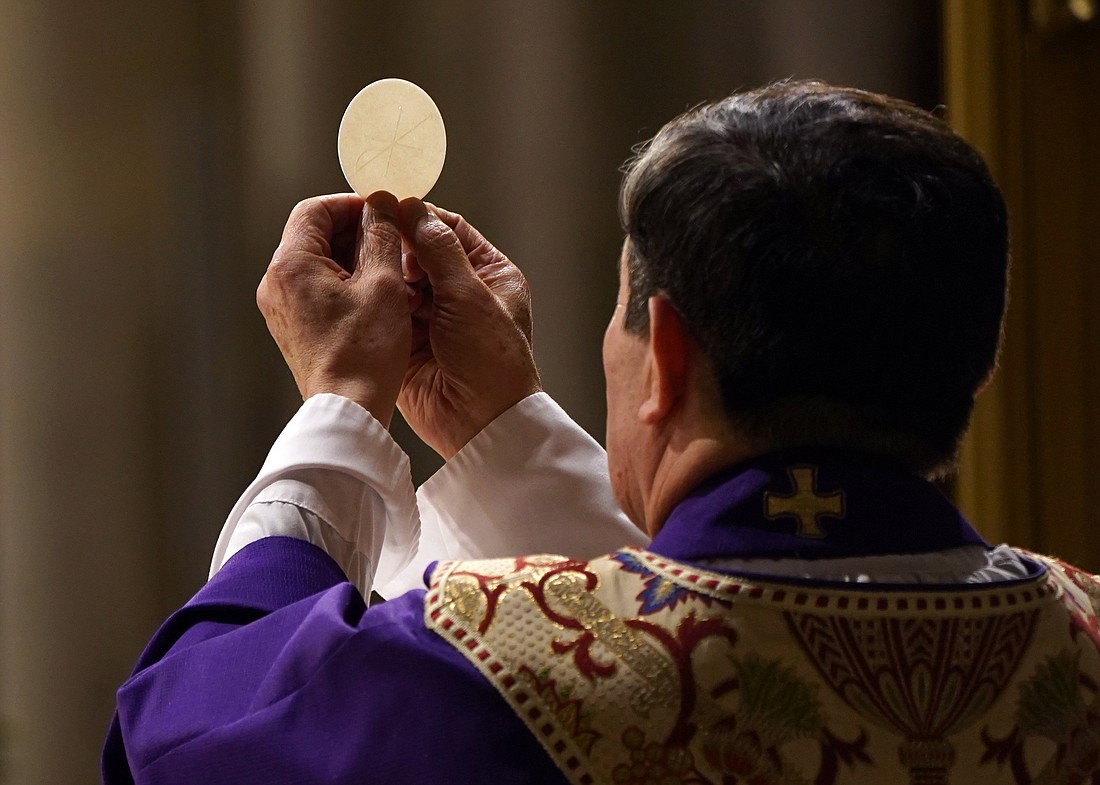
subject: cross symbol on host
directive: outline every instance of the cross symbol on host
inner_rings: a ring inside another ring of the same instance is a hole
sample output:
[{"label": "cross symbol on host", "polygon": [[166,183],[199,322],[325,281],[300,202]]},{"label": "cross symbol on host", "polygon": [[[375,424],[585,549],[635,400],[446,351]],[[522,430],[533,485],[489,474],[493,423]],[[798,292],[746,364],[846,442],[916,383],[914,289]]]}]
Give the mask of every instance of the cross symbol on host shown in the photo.
[{"label": "cross symbol on host", "polygon": [[422,148],[402,143],[401,140],[407,137],[423,124],[427,120],[428,116],[422,118],[410,128],[399,135],[403,111],[403,107],[398,106],[398,117],[395,122],[392,138],[388,140],[371,139],[370,141],[383,146],[367,158],[363,160],[372,150],[366,150],[357,157],[355,165],[357,171],[361,170],[385,154],[386,158],[386,167],[383,173],[388,173],[395,147],[400,147],[417,152],[422,152]]}]

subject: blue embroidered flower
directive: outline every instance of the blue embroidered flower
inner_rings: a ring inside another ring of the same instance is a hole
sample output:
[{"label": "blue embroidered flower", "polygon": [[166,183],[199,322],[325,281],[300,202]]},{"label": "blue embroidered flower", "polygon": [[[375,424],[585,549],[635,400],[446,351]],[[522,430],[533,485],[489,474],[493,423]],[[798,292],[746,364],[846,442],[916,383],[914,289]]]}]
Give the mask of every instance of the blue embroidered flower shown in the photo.
[{"label": "blue embroidered flower", "polygon": [[659,575],[654,575],[645,583],[646,589],[635,598],[643,602],[639,612],[643,614],[650,614],[666,608],[672,609],[681,601],[686,600],[689,593],[687,589]]},{"label": "blue embroidered flower", "polygon": [[647,567],[639,557],[632,553],[625,551],[619,551],[612,554],[611,558],[619,562],[624,570],[629,572],[647,576],[653,575],[653,571]]},{"label": "blue embroidered flower", "polygon": [[643,615],[655,613],[661,610],[674,608],[679,602],[686,600],[689,593],[688,589],[661,575],[648,568],[637,556],[628,552],[619,551],[611,557],[619,562],[625,571],[647,577],[644,590],[635,597],[642,602],[638,612]]}]

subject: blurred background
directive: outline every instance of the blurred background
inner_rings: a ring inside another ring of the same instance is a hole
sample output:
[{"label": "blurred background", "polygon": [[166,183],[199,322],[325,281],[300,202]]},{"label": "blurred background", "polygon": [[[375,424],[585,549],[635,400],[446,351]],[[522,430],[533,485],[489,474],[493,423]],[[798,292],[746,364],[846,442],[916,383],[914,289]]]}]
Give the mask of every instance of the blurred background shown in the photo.
[{"label": "blurred background", "polygon": [[[0,0],[0,673],[0,783],[96,782],[98,754],[117,688],[158,623],[203,583],[218,527],[300,401],[254,303],[254,291],[291,207],[304,196],[346,190],[336,155],[336,133],[345,104],[368,82],[393,75],[416,81],[434,97],[448,125],[448,161],[431,199],[464,214],[527,272],[535,295],[535,344],[546,389],[595,436],[602,439],[604,410],[599,337],[613,305],[620,237],[615,202],[622,160],[672,116],[699,102],[784,76],[815,77],[902,96],[928,109],[946,104],[947,116],[987,154],[1013,208],[1015,263],[1012,312],[1001,374],[984,398],[953,491],[987,537],[1054,553],[1100,571],[1092,490],[1098,480],[1100,349],[1100,248],[1093,232],[1100,168],[1093,143],[1100,131],[1100,49],[1092,0],[680,0],[459,0],[389,3],[366,0],[139,1]],[[400,424],[396,427],[421,482],[439,465]]]}]

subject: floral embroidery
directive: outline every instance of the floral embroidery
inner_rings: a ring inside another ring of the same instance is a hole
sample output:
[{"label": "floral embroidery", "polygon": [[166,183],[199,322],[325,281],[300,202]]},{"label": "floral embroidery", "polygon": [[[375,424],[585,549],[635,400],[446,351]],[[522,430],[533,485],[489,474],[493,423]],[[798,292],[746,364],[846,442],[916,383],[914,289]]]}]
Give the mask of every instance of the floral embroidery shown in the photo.
[{"label": "floral embroidery", "polygon": [[766,661],[754,654],[733,662],[740,686],[740,706],[739,713],[743,725],[751,728],[772,747],[800,737],[816,735],[824,724],[816,687],[797,677],[793,669],[775,661]]},{"label": "floral embroidery", "polygon": [[688,589],[651,570],[635,555],[623,550],[612,555],[612,558],[619,562],[625,571],[645,576],[644,590],[635,597],[642,603],[639,609],[639,614],[648,615],[663,610],[675,608],[678,603],[686,601],[690,593]]},{"label": "floral embroidery", "polygon": [[558,720],[581,750],[590,754],[593,746],[602,736],[591,727],[591,717],[583,709],[582,701],[570,698],[571,690],[568,685],[559,689],[556,682],[546,669],[537,674],[526,666],[520,668],[517,675],[530,686],[533,690],[554,713]]},{"label": "floral embroidery", "polygon": [[[1081,672],[1079,664],[1080,654],[1064,651],[1047,659],[1020,688],[1015,716],[1016,725],[1006,737],[995,739],[986,731],[981,735],[986,748],[981,763],[996,762],[1000,767],[1007,763],[1017,785],[1036,783],[1100,783],[1100,690],[1094,681]],[[1057,745],[1055,753],[1040,771],[1033,775],[1028,765],[1026,740],[1030,737],[1043,737]],[[1092,700],[1086,703],[1085,694],[1091,694]]]},{"label": "floral embroidery", "polygon": [[574,785],[808,785],[908,781],[925,785],[989,781],[1034,785],[1100,785],[1100,667],[1092,635],[1100,580],[1054,567],[1034,581],[967,591],[872,592],[784,585],[730,578],[631,549],[585,563],[553,555],[484,562],[447,563],[435,573],[425,604],[425,621],[493,682]]},{"label": "floral embroidery", "polygon": [[1050,566],[1057,575],[1063,576],[1079,591],[1075,592],[1067,586],[1066,596],[1075,609],[1072,618],[1075,632],[1080,631],[1089,636],[1096,645],[1100,646],[1100,620],[1098,620],[1097,610],[1100,606],[1100,585],[1093,576],[1067,564],[1056,562]]},{"label": "floral embroidery", "polygon": [[680,746],[668,746],[655,741],[647,742],[645,733],[635,725],[624,730],[622,737],[623,746],[628,750],[629,762],[616,765],[612,771],[612,782],[623,785],[680,785],[693,770],[693,759],[690,751]]},{"label": "floral embroidery", "polygon": [[1034,677],[1021,686],[1016,715],[1017,723],[1024,733],[1044,736],[1056,742],[1065,742],[1070,738],[1073,729],[1086,723],[1087,710],[1079,691],[1077,658],[1065,651],[1049,659],[1038,669]]},{"label": "floral embroidery", "polygon": [[816,688],[798,677],[793,670],[777,661],[767,661],[754,654],[741,660],[731,659],[736,677],[715,687],[714,697],[736,690],[740,700],[737,711],[705,730],[702,747],[705,759],[723,774],[733,776],[736,782],[761,783],[802,783],[807,781],[784,760],[778,747],[797,738],[820,736],[825,724]]}]

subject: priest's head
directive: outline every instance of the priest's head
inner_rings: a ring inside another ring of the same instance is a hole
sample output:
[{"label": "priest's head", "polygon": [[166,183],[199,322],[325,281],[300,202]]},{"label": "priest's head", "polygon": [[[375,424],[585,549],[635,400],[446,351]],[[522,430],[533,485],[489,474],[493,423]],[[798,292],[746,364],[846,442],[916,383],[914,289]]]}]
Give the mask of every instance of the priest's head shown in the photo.
[{"label": "priest's head", "polygon": [[857,452],[925,476],[940,475],[951,469],[977,393],[994,369],[1005,302],[1007,239],[1005,204],[980,155],[937,117],[898,99],[816,82],[787,81],[702,106],[670,121],[627,166],[619,198],[624,233],[619,301],[605,337],[604,358],[608,384],[608,453],[616,495],[634,521],[653,533],[680,497],[708,474],[756,454],[805,445]]}]

